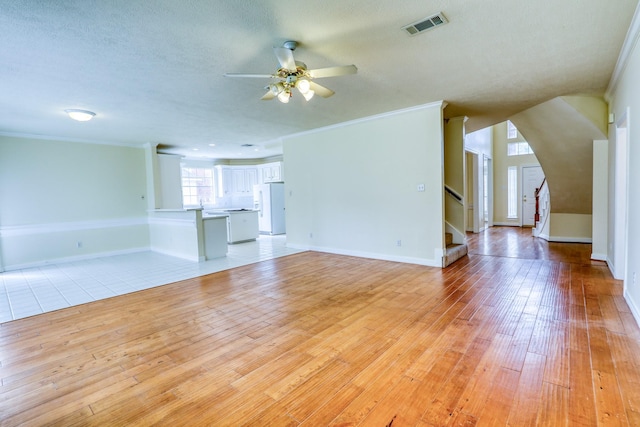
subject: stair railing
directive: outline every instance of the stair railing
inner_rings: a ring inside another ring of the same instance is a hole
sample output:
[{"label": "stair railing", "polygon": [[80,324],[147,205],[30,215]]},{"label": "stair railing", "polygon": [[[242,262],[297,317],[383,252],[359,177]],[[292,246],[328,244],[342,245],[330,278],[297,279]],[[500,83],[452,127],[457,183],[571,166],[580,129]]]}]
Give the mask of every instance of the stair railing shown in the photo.
[{"label": "stair railing", "polygon": [[544,179],[540,188],[536,190],[536,221],[533,230],[533,236],[546,238],[543,236],[548,234],[548,230],[545,230],[550,216],[550,199],[548,183]]},{"label": "stair railing", "polygon": [[444,185],[444,189],[446,193],[458,202],[458,203],[463,204],[463,197],[450,187],[446,185]]},{"label": "stair railing", "polygon": [[534,222],[537,223],[540,219],[540,215],[539,208],[540,210],[539,203],[540,193],[546,181],[546,176],[539,187],[535,189],[535,209]]}]

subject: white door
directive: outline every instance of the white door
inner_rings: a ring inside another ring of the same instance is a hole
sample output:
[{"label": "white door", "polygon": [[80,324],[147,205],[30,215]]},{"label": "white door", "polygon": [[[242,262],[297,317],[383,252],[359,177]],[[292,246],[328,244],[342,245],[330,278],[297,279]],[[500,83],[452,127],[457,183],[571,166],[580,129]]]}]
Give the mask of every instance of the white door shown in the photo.
[{"label": "white door", "polygon": [[544,174],[541,166],[526,166],[522,168],[522,226],[535,226],[534,216],[535,218],[535,189],[541,187],[544,178]]},{"label": "white door", "polygon": [[272,210],[271,201],[271,196],[270,192],[271,188],[269,184],[258,185],[258,198],[260,207],[259,210],[259,232],[264,233],[270,234],[272,231],[271,208]]}]

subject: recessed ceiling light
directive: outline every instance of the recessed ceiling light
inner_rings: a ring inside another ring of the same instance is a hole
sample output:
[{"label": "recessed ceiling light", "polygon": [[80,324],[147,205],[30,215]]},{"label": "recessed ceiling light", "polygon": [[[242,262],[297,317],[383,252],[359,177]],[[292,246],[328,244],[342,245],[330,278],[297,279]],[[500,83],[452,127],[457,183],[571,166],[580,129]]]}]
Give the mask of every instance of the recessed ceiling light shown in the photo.
[{"label": "recessed ceiling light", "polygon": [[88,121],[92,119],[92,118],[97,114],[91,111],[78,109],[65,109],[67,110],[63,110],[68,114],[71,119],[78,121]]},{"label": "recessed ceiling light", "polygon": [[191,150],[195,151],[199,151],[199,149],[198,148],[194,148]]},{"label": "recessed ceiling light", "polygon": [[212,143],[208,145],[211,147],[215,147],[217,145],[213,143]]}]

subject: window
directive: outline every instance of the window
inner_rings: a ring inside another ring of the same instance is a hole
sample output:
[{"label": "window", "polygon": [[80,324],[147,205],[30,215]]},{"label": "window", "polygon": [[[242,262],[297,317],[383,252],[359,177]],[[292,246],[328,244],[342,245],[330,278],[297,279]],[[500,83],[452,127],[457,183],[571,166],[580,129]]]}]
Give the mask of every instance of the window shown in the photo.
[{"label": "window", "polygon": [[535,154],[531,148],[527,142],[511,142],[507,144],[507,156],[516,156],[520,155]]},{"label": "window", "polygon": [[197,206],[214,203],[214,181],[212,168],[183,166],[181,171],[183,199],[183,206]]},{"label": "window", "polygon": [[515,125],[509,120],[507,120],[507,138],[510,139],[514,139],[518,137],[518,131]]},{"label": "window", "polygon": [[517,207],[518,201],[518,193],[517,189],[518,175],[518,171],[517,166],[509,166],[508,169],[507,196],[508,197],[507,204],[508,210],[507,214],[507,218],[512,219],[518,219],[518,211]]}]

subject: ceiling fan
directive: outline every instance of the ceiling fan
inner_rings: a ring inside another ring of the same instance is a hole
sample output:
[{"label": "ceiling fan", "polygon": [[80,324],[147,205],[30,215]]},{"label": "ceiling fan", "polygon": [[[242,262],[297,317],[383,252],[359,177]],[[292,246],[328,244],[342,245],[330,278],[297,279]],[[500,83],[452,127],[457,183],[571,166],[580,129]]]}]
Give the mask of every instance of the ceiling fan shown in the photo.
[{"label": "ceiling fan", "polygon": [[297,41],[286,41],[283,46],[274,48],[274,52],[281,66],[274,74],[258,74],[226,73],[224,77],[257,78],[268,78],[277,79],[279,80],[266,86],[267,92],[261,99],[264,100],[270,100],[275,98],[284,103],[288,103],[293,94],[293,89],[296,88],[308,102],[315,94],[325,98],[332,96],[335,92],[314,82],[313,79],[339,76],[357,73],[357,67],[353,65],[338,66],[309,70],[304,63],[294,60],[293,53],[297,46]]}]

